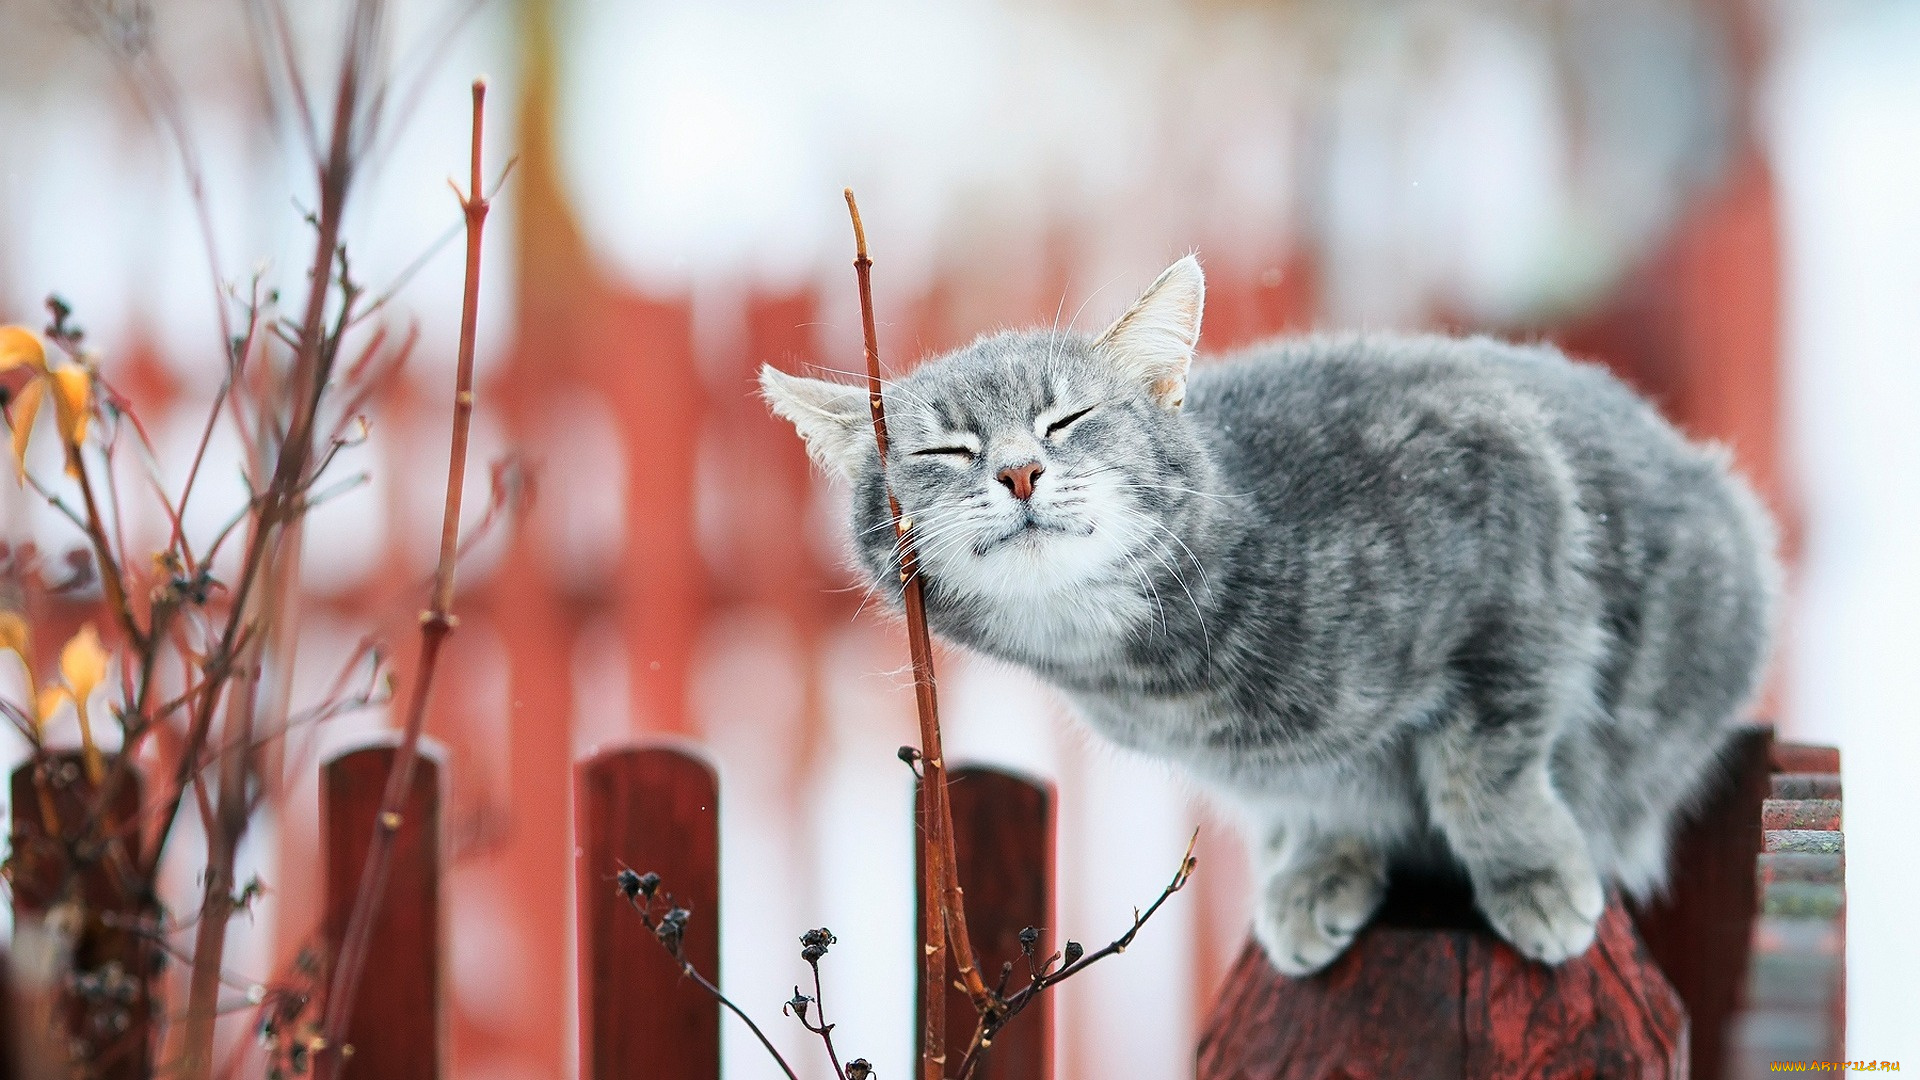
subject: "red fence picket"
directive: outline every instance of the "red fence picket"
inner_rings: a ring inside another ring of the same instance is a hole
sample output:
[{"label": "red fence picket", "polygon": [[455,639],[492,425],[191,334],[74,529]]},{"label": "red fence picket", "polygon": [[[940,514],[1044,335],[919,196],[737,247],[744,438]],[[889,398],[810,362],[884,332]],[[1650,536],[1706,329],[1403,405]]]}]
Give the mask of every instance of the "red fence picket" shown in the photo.
[{"label": "red fence picket", "polygon": [[[143,1080],[150,1072],[149,1022],[152,1008],[145,980],[127,975],[156,968],[161,958],[139,925],[157,922],[157,913],[143,903],[140,887],[130,880],[129,838],[136,837],[142,784],[136,771],[121,784],[106,822],[89,821],[96,794],[79,751],[60,751],[21,765],[11,776],[12,859],[11,880],[13,911],[18,924],[35,920],[70,893],[84,898],[85,921],[77,928],[72,959],[77,981],[81,976],[123,999],[119,1016],[106,1015],[76,998],[68,1009],[67,1048],[90,1077],[106,1080]],[[90,849],[102,856],[74,875],[71,852]],[[115,846],[103,851],[84,835],[116,837]],[[117,759],[110,755],[105,758],[110,776]],[[105,832],[91,831],[89,825],[102,825]]]},{"label": "red fence picket", "polygon": [[[442,823],[440,765],[422,752],[396,838],[390,876],[373,930],[366,970],[360,984],[346,1043],[353,1049],[341,1068],[342,1080],[434,1080],[445,1075],[445,1008],[443,998],[441,891]],[[327,888],[326,923],[328,940],[337,947],[354,904],[383,795],[396,752],[391,746],[376,746],[344,753],[325,764],[322,780],[322,814]]]},{"label": "red fence picket", "polygon": [[660,874],[662,890],[692,913],[684,934],[684,954],[703,976],[718,982],[720,897],[717,781],[713,770],[696,755],[668,748],[628,748],[605,751],[576,765],[576,868],[581,986],[581,1076],[587,1080],[629,1080],[636,1077],[718,1080],[720,1065],[720,1006],[699,987],[683,976],[615,885],[622,869]]},{"label": "red fence picket", "polygon": [[[1041,931],[1035,961],[1043,960],[1063,944],[1054,932],[1055,800],[1052,785],[987,767],[960,767],[949,771],[950,791],[959,877],[964,886],[969,927],[984,979],[990,987],[998,984],[1004,964],[1013,965],[1006,984],[1010,992],[1025,984],[1029,970],[1019,942],[1020,931],[1031,926]],[[993,1044],[984,1069],[975,1074],[983,1080],[1050,1080],[1052,1073],[1053,1017],[1050,992],[1011,1022]],[[965,993],[947,986],[947,1034],[949,1071],[957,1066],[977,1023],[977,1014]],[[917,889],[924,889],[924,868],[917,858]],[[918,985],[916,1002],[924,1000],[927,989]]]}]

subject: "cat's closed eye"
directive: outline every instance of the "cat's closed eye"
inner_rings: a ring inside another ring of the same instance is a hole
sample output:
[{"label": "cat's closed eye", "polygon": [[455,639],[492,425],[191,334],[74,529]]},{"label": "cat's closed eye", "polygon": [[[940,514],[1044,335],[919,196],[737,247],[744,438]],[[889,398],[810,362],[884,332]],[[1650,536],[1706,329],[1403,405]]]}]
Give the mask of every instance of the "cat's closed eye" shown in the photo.
[{"label": "cat's closed eye", "polygon": [[1050,423],[1045,430],[1045,436],[1049,439],[1055,439],[1063,435],[1068,428],[1094,410],[1095,406],[1087,406],[1066,415]]},{"label": "cat's closed eye", "polygon": [[971,462],[976,455],[974,450],[969,447],[961,445],[946,445],[919,449],[912,452],[913,456],[947,456],[961,462]]}]

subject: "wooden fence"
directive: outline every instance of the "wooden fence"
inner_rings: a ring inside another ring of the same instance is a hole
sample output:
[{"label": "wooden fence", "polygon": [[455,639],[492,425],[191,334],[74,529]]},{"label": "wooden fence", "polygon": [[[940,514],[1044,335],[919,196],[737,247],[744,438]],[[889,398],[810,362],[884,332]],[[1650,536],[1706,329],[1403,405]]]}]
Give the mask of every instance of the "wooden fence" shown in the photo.
[{"label": "wooden fence", "polygon": [[[1689,827],[1676,849],[1676,887],[1665,903],[1633,913],[1639,939],[1616,910],[1620,948],[1641,957],[1675,1005],[1679,1058],[1659,1076],[1758,1076],[1769,1059],[1839,1059],[1843,1019],[1844,894],[1837,754],[1827,749],[1774,744],[1770,731],[1757,728],[1737,743],[1719,795]],[[717,1080],[723,1017],[716,1003],[680,972],[618,889],[622,869],[656,872],[678,905],[696,913],[685,929],[684,956],[717,982],[721,893],[718,778],[698,753],[664,746],[602,751],[574,766],[581,1073],[582,1080]],[[445,1016],[443,768],[430,758],[421,762],[404,816],[392,876],[372,945],[373,968],[359,989],[345,1075],[356,1080],[429,1080],[449,1075]],[[1425,998],[1406,964],[1383,978],[1368,956],[1430,947],[1447,928],[1409,930],[1383,918],[1324,979],[1287,980],[1275,975],[1251,945],[1223,991],[1199,1053],[1202,1077],[1348,1076],[1357,1042],[1327,1039],[1296,1020],[1328,1005],[1328,994]],[[1020,931],[1041,927],[1040,956],[1053,951],[1054,794],[1049,784],[993,769],[969,767],[951,773],[956,842],[976,947],[989,975],[1021,959]],[[394,749],[371,745],[339,755],[323,765],[322,800],[326,927],[336,936],[352,904]],[[41,880],[60,841],[43,826],[76,815],[89,784],[74,755],[58,755],[37,778],[30,763],[12,775],[15,903],[23,918],[46,911],[56,886]],[[1052,1075],[1052,1015],[1044,999],[997,1039],[984,1076],[996,1080],[1045,1080]],[[1397,1020],[1372,1033],[1374,1042],[1457,1075],[1508,1075],[1441,1063],[1432,1043],[1402,1047],[1416,1017],[1397,1004]],[[127,930],[111,922],[93,930],[82,967],[132,962]],[[136,916],[103,876],[79,883],[94,908]],[[145,1039],[133,1039],[103,1076],[135,1078],[146,1074]],[[974,1013],[963,995],[948,987],[949,1029],[963,1039]],[[132,1001],[131,1030],[143,1028],[148,1003]],[[1339,970],[1365,964],[1373,977],[1342,981]],[[1509,992],[1537,983],[1538,973],[1506,981]],[[1463,1045],[1494,1036],[1462,1030]],[[1330,1073],[1310,1063],[1328,1054]]]},{"label": "wooden fence", "polygon": [[[600,752],[574,766],[581,1077],[585,1080],[715,1080],[720,1074],[722,1013],[712,998],[682,975],[617,887],[621,869],[656,872],[676,904],[696,913],[684,932],[684,954],[704,976],[719,981],[720,888],[719,788],[714,770],[696,752],[668,747],[632,747]],[[396,856],[355,1007],[343,1076],[355,1080],[429,1080],[449,1075],[444,922],[443,768],[430,755],[421,759],[398,836]],[[1019,931],[1052,924],[1054,797],[1050,784],[989,768],[965,767],[951,771],[956,844],[977,945],[990,970],[1020,957]],[[381,744],[345,752],[322,765],[321,812],[327,934],[335,941],[349,916],[395,749]],[[75,754],[50,756],[39,778],[31,762],[12,774],[12,802],[17,914],[26,919],[45,914],[62,886],[65,838],[48,834],[38,795],[43,786],[55,794],[59,821],[80,821],[91,788]],[[1052,1075],[1051,1010],[1043,1000],[998,1039],[983,1076],[992,1080],[1044,1080]],[[142,950],[125,930],[101,935],[95,927],[77,964],[88,972],[116,961],[129,970]],[[125,1038],[88,1056],[115,1061],[101,1073],[112,1080],[144,1078],[150,1071],[143,1039]],[[79,883],[95,910],[137,917],[104,870]],[[974,1013],[963,995],[953,995],[950,1027],[962,1038],[972,1031]],[[121,816],[132,821],[140,794],[128,788]],[[145,1030],[145,1001],[127,1031]]]}]

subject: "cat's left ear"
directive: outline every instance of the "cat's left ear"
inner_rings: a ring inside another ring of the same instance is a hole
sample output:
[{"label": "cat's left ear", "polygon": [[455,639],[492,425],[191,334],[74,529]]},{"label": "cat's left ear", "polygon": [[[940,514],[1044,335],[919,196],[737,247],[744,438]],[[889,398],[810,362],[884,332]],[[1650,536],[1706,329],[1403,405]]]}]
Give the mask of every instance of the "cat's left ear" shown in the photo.
[{"label": "cat's left ear", "polygon": [[1188,370],[1199,339],[1204,298],[1204,276],[1196,259],[1191,254],[1169,267],[1116,322],[1097,338],[1093,347],[1131,378],[1147,385],[1154,400],[1167,410],[1178,410],[1184,403]]}]

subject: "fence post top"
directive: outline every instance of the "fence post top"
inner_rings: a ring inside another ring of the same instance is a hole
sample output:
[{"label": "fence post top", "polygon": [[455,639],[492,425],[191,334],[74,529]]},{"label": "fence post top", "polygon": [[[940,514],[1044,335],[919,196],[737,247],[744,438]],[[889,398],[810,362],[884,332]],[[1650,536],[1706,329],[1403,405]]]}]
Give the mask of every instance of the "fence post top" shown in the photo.
[{"label": "fence post top", "polygon": [[987,762],[961,762],[952,763],[948,769],[949,782],[957,782],[970,778],[990,778],[1016,783],[1035,790],[1050,798],[1056,792],[1056,784],[1053,779],[1021,769]]},{"label": "fence post top", "polygon": [[[356,740],[352,745],[340,748],[326,757],[322,764],[323,769],[330,768],[352,756],[369,751],[391,751],[397,749],[401,741],[401,733],[397,731],[383,731]],[[421,761],[430,763],[436,767],[443,766],[448,760],[448,751],[444,744],[428,736],[422,735],[417,743],[417,754]]]},{"label": "fence post top", "polygon": [[665,736],[641,741],[624,741],[593,747],[587,755],[576,760],[575,767],[583,773],[614,767],[615,763],[648,760],[677,762],[699,767],[708,775],[717,779],[717,769],[700,742],[687,738]]}]

